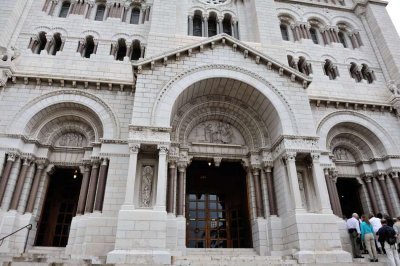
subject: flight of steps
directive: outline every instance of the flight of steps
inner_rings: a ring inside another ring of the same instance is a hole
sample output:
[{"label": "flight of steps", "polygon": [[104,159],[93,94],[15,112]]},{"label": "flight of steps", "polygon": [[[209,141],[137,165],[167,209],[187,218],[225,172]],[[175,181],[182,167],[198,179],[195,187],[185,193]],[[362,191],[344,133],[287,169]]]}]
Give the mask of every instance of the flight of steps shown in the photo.
[{"label": "flight of steps", "polygon": [[266,256],[260,256],[252,249],[188,249],[186,256],[174,256],[172,259],[172,265],[181,266],[242,266],[247,265],[251,266],[272,265],[297,265],[296,260],[284,260],[280,257]]},{"label": "flight of steps", "polygon": [[6,257],[0,257],[0,261],[2,266],[74,266],[97,265],[106,265],[100,259],[98,262],[94,263],[90,260],[71,259],[70,256],[65,255],[65,248],[43,247],[34,247],[27,252],[18,256]]}]

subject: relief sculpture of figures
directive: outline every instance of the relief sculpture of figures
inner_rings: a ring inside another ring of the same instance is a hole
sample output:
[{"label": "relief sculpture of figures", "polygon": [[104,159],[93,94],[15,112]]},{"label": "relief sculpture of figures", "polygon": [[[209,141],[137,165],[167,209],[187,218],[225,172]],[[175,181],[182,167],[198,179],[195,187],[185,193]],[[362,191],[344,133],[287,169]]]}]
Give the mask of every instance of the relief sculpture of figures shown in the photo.
[{"label": "relief sculpture of figures", "polygon": [[206,142],[213,143],[217,143],[228,144],[232,143],[234,135],[233,132],[232,128],[230,124],[218,121],[219,122],[208,122],[204,124],[204,139]]},{"label": "relief sculpture of figures", "polygon": [[59,146],[79,147],[81,147],[83,143],[84,138],[81,134],[77,133],[67,133],[62,136],[59,141]]},{"label": "relief sculpture of figures", "polygon": [[153,180],[154,171],[152,166],[145,166],[142,171],[141,185],[140,204],[141,207],[151,207],[152,182]]},{"label": "relief sculpture of figures", "polygon": [[336,159],[339,160],[349,160],[349,158],[346,150],[342,148],[337,148],[336,150],[335,148],[334,154]]}]

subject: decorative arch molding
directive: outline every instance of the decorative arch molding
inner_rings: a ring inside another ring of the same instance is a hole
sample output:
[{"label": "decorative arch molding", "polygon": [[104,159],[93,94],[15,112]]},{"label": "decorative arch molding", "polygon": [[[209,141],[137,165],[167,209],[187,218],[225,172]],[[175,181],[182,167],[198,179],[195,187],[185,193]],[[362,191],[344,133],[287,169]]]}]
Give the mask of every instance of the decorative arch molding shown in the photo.
[{"label": "decorative arch molding", "polygon": [[347,17],[341,16],[336,16],[331,19],[332,23],[332,25],[344,24],[350,28],[348,29],[355,30],[361,29],[364,28],[355,21]]},{"label": "decorative arch molding", "polygon": [[303,17],[304,21],[308,21],[313,20],[319,21],[324,26],[330,25],[330,19],[326,16],[324,14],[313,12],[307,12],[303,14]]},{"label": "decorative arch molding", "polygon": [[325,54],[320,57],[320,61],[323,62],[328,59],[332,62],[334,63],[338,63],[337,62],[336,58],[331,55],[327,54]]},{"label": "decorative arch molding", "polygon": [[355,158],[356,162],[368,159],[364,157],[362,152],[356,144],[352,142],[348,139],[342,138],[336,138],[338,139],[334,139],[331,143],[331,152],[333,153],[335,149],[340,148],[344,148],[349,151],[354,158]]},{"label": "decorative arch molding", "polygon": [[90,35],[93,36],[94,40],[99,40],[101,37],[100,33],[96,32],[98,31],[89,30],[85,30],[87,31],[83,31],[80,35],[80,38],[84,39],[85,37]]},{"label": "decorative arch molding", "polygon": [[339,124],[344,123],[353,123],[363,127],[372,133],[382,144],[386,151],[387,155],[391,155],[398,154],[398,146],[391,137],[385,129],[374,120],[363,114],[354,111],[348,110],[343,111],[339,111],[333,112],[329,114],[322,118],[318,124],[317,130],[317,134],[320,138],[319,144],[321,149],[329,149],[327,138],[332,128]]},{"label": "decorative arch molding", "polygon": [[89,109],[97,115],[102,124],[103,132],[103,139],[118,139],[120,135],[120,130],[119,123],[110,106],[96,96],[86,92],[77,90],[59,90],[52,92],[40,96],[30,101],[15,115],[13,121],[9,126],[8,132],[11,134],[26,134],[25,129],[26,126],[35,115],[45,108],[58,104],[72,103],[79,104]]},{"label": "decorative arch molding", "polygon": [[350,150],[354,156],[355,156],[358,161],[368,160],[374,157],[375,157],[375,153],[371,147],[371,143],[366,141],[362,136],[358,135],[354,135],[351,133],[347,133],[357,138],[358,142],[346,136],[348,134],[339,133],[330,138],[330,140],[328,141],[331,152],[333,152],[335,148],[343,146]]},{"label": "decorative arch molding", "polygon": [[239,67],[227,65],[207,65],[190,69],[177,75],[164,86],[159,93],[153,106],[151,116],[151,125],[156,126],[169,127],[171,119],[173,104],[182,92],[195,83],[205,79],[214,78],[226,78],[240,81],[249,85],[260,92],[263,96],[267,98],[275,109],[282,126],[280,134],[294,135],[298,133],[298,129],[295,118],[295,114],[289,103],[281,92],[267,80],[255,73]]},{"label": "decorative arch molding", "polygon": [[301,15],[297,12],[291,9],[287,8],[277,8],[278,18],[283,17],[288,17],[295,21],[301,21],[302,19],[302,15]]}]

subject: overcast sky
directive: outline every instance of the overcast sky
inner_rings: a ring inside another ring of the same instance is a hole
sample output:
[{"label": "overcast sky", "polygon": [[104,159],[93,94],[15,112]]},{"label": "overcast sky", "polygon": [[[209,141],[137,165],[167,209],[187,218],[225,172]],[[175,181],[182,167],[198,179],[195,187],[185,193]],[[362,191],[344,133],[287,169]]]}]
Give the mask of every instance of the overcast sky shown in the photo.
[{"label": "overcast sky", "polygon": [[400,36],[400,0],[388,0],[389,4],[387,7],[387,9],[397,30]]}]

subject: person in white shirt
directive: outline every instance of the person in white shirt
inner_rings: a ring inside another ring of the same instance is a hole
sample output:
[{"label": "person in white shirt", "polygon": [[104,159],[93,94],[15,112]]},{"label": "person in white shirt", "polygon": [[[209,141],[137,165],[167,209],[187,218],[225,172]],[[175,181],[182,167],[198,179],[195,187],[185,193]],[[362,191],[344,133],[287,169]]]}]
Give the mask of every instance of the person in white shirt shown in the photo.
[{"label": "person in white shirt", "polygon": [[375,239],[375,243],[377,247],[378,253],[382,253],[381,248],[381,244],[377,240],[377,236],[376,234],[381,227],[382,227],[381,221],[382,220],[376,217],[372,214],[370,214],[370,218],[371,217],[369,220],[372,226],[373,226],[373,230],[376,237]]},{"label": "person in white shirt", "polygon": [[363,258],[360,253],[360,250],[357,240],[360,236],[360,230],[359,217],[357,213],[353,213],[351,218],[346,221],[348,232],[350,236],[351,243],[353,255],[354,258]]}]

